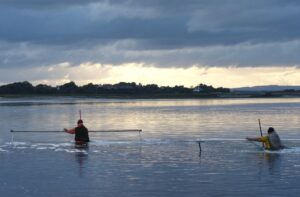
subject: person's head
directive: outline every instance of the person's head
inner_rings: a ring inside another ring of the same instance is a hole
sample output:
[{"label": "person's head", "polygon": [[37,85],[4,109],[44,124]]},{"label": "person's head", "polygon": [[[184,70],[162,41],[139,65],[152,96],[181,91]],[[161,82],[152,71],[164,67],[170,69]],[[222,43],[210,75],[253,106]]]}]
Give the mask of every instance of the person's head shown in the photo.
[{"label": "person's head", "polygon": [[78,125],[83,124],[83,120],[79,119],[77,122]]},{"label": "person's head", "polygon": [[268,132],[268,134],[270,134],[274,132],[275,131],[273,127],[269,127]]}]

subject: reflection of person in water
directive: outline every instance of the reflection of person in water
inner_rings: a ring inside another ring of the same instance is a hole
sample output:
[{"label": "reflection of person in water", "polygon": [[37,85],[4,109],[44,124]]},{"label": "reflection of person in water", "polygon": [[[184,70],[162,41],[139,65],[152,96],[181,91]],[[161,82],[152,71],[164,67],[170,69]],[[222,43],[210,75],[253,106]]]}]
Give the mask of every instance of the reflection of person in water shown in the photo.
[{"label": "reflection of person in water", "polygon": [[280,172],[279,167],[280,169],[280,154],[266,153],[264,154],[264,158],[267,164],[268,164],[268,168],[272,174],[276,172],[276,171]]},{"label": "reflection of person in water", "polygon": [[83,151],[81,152],[76,152],[75,154],[76,158],[75,158],[79,166],[79,176],[82,177],[83,177],[84,173],[83,175],[84,171],[83,173],[84,166],[88,158],[88,156],[87,152]]}]

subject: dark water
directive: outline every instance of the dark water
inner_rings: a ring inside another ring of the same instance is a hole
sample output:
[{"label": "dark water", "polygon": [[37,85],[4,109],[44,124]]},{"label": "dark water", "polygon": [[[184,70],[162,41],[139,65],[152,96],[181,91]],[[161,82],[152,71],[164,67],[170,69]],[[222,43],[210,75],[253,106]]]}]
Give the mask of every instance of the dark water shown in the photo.
[{"label": "dark water", "polygon": [[[300,176],[300,139],[299,134],[300,110],[300,99],[236,99],[214,100],[116,100],[64,98],[54,99],[2,99],[0,103],[0,185],[1,196],[145,196],[298,196]],[[61,130],[65,127],[73,127],[78,117],[80,108],[86,125],[90,130],[142,128],[142,134],[134,133],[90,133],[92,141],[87,149],[76,149],[72,141],[72,136],[64,133],[20,133],[11,135],[10,129],[23,130]],[[262,151],[259,144],[253,144],[242,140],[247,136],[259,135],[257,119],[261,119],[264,132],[269,125],[275,127],[286,145],[291,148],[277,152]],[[202,151],[200,156],[197,141],[201,139],[205,141],[201,143]]]}]

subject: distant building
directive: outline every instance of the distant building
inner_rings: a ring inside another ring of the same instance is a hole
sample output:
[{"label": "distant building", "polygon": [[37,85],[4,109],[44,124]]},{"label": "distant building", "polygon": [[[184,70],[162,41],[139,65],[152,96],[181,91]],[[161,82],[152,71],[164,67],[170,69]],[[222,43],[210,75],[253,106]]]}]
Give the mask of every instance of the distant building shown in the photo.
[{"label": "distant building", "polygon": [[203,92],[205,90],[199,86],[197,86],[193,89],[193,92],[199,93],[197,92]]}]

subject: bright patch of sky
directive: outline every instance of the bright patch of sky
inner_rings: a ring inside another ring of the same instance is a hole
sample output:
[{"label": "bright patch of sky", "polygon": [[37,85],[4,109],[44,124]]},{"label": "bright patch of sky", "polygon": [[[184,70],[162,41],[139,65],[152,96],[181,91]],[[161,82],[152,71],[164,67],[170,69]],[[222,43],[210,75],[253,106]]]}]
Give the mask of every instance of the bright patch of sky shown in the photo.
[{"label": "bright patch of sky", "polygon": [[74,81],[79,85],[84,85],[91,82],[95,84],[108,84],[121,82],[134,82],[144,84],[157,84],[161,86],[168,86],[183,85],[187,87],[194,87],[200,83],[211,84],[217,87],[230,87],[230,88],[246,86],[265,85],[273,84],[275,80],[278,84],[300,85],[300,70],[296,67],[261,67],[257,68],[249,67],[202,67],[194,66],[187,68],[160,68],[153,66],[149,66],[134,63],[121,65],[107,65],[87,63],[76,66],[72,66],[68,63],[62,63],[62,64],[40,67],[32,67],[24,69],[22,72],[18,72],[19,68],[7,69],[2,69],[0,76],[1,79],[8,82],[21,81],[27,80],[29,75],[31,76],[31,82],[36,85],[42,83],[44,84],[59,85],[66,83],[70,81]]}]

